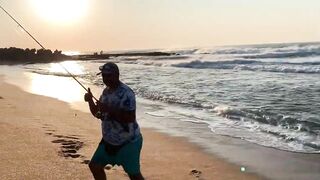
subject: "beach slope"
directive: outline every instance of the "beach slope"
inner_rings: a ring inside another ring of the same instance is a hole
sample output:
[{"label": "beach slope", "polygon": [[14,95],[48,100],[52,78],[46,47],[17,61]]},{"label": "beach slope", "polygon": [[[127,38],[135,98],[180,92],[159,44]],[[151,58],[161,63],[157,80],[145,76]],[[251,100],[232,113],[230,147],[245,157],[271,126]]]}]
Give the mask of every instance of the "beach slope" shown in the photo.
[{"label": "beach slope", "polygon": [[[31,94],[23,91],[17,87],[6,83],[0,78],[0,112],[1,116],[0,121],[0,154],[0,179],[93,179],[87,165],[101,137],[99,121],[95,119],[89,114],[70,108],[69,104],[52,98]],[[241,172],[238,166],[228,163],[222,159],[205,153],[199,148],[182,138],[172,137],[156,132],[150,129],[142,129],[144,139],[144,143],[141,158],[141,166],[143,175],[148,179],[230,179],[261,179],[257,175]],[[109,179],[129,179],[121,167],[114,167],[106,171]],[[143,116],[143,114],[138,114],[138,116]]]}]

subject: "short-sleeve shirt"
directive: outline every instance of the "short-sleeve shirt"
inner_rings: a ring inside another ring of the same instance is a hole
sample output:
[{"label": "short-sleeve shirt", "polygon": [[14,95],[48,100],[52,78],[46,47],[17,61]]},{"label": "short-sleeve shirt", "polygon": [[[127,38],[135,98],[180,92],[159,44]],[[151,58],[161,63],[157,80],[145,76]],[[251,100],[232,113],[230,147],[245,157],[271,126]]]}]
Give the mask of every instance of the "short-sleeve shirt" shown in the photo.
[{"label": "short-sleeve shirt", "polygon": [[[110,115],[109,117],[107,111],[102,114],[101,128],[102,126],[102,134],[104,141],[105,141],[113,145],[121,145],[128,142],[133,141],[141,135],[139,126],[136,120],[132,122],[128,123],[121,123],[121,120],[113,119]],[[136,111],[136,106],[135,95],[132,89],[123,83],[120,83],[119,87],[114,91],[110,93],[106,87],[103,92],[100,98],[100,102],[107,105],[109,107],[115,108],[115,109],[123,111]]]}]

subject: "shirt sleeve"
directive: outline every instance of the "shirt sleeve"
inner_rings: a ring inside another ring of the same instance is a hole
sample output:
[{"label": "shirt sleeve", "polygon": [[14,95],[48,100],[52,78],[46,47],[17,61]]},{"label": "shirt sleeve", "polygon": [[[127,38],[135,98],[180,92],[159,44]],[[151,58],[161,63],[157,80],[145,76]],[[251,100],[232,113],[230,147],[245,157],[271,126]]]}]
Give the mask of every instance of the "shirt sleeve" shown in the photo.
[{"label": "shirt sleeve", "polygon": [[126,111],[134,111],[136,108],[136,104],[135,95],[133,91],[128,91],[124,96],[124,97],[121,104],[122,105],[122,109]]}]

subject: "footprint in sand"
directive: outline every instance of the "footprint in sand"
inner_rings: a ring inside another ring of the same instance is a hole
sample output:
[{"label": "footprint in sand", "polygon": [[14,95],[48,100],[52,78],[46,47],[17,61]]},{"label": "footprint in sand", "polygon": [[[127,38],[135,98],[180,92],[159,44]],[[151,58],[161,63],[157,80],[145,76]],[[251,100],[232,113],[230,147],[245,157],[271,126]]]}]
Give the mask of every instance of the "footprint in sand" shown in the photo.
[{"label": "footprint in sand", "polygon": [[202,173],[201,171],[194,169],[192,169],[189,174],[197,178],[201,178],[200,177]]},{"label": "footprint in sand", "polygon": [[45,131],[52,132],[56,132],[56,130],[50,129],[49,129]]},{"label": "footprint in sand", "polygon": [[56,131],[55,130],[49,129],[47,128],[51,128],[51,125],[47,124],[43,124],[42,128],[46,130],[44,131],[48,131],[44,134],[50,135],[54,134],[52,132]]},{"label": "footprint in sand", "polygon": [[45,134],[49,135],[53,135],[55,131],[56,130],[50,129],[46,130],[46,133]]},{"label": "footprint in sand", "polygon": [[[77,153],[83,146],[84,143],[83,143],[77,135],[61,135],[54,133],[57,131],[53,129],[52,130],[52,126],[48,124],[43,124],[43,128],[46,130],[45,134],[49,135],[55,138],[56,139],[51,141],[51,142],[56,144],[60,144],[60,149],[58,152],[59,155],[66,158],[85,158],[82,155]],[[87,160],[84,160],[84,161],[80,163],[87,164],[91,161]]]},{"label": "footprint in sand", "polygon": [[80,163],[85,164],[89,164],[90,162],[90,160],[84,160]]},{"label": "footprint in sand", "polygon": [[[47,124],[43,124],[42,128],[47,130],[44,130],[48,132],[45,134],[51,135],[53,133],[51,132],[56,132],[56,130],[52,129],[50,128],[52,128],[51,125]],[[51,134],[49,134],[50,132]]]},{"label": "footprint in sand", "polygon": [[[81,155],[76,153],[78,152],[77,151],[83,146],[83,142],[82,142],[78,140],[71,139],[65,138],[61,138],[51,141],[53,143],[59,143],[61,145],[60,148],[59,154],[64,157],[68,157],[75,158],[81,157]],[[55,135],[53,136],[65,137],[67,136],[59,135]]]},{"label": "footprint in sand", "polygon": [[[50,129],[49,128],[45,134],[50,135],[56,138],[58,138],[50,142],[60,144],[60,149],[58,153],[61,156],[68,158],[68,157],[75,158],[84,157],[79,154],[76,152],[80,149],[81,149],[84,143],[79,140],[79,138],[74,135],[72,135],[68,136],[55,134],[56,130]],[[46,125],[42,128],[47,128],[50,126]]]},{"label": "footprint in sand", "polygon": [[47,128],[51,127],[51,125],[44,123],[46,124],[43,124],[42,128]]},{"label": "footprint in sand", "polygon": [[77,140],[80,138],[72,136],[56,135],[53,135],[54,137],[61,138],[73,139],[77,139]]}]

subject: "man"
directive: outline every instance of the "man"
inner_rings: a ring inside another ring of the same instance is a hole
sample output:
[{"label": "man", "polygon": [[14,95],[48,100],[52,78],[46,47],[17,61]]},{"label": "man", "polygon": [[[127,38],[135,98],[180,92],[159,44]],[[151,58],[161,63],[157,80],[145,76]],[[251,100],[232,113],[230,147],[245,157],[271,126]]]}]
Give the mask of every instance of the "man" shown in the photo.
[{"label": "man", "polygon": [[132,180],[142,180],[144,179],[140,171],[140,153],[142,146],[142,141],[143,141],[139,126],[136,120],[136,104],[134,92],[126,85],[119,80],[119,71],[118,67],[115,63],[109,62],[99,68],[103,79],[104,84],[107,86],[104,90],[98,102],[94,103],[92,94],[89,88],[83,99],[89,104],[91,113],[97,118],[101,119],[102,135],[102,139],[89,164],[89,167],[95,179],[100,180],[106,179],[104,168],[107,164],[116,165],[121,165],[130,178]]}]

